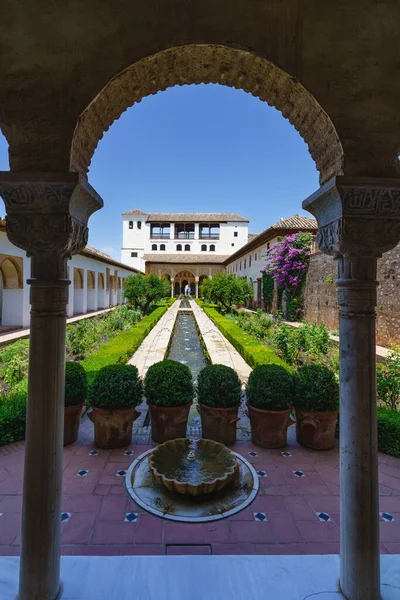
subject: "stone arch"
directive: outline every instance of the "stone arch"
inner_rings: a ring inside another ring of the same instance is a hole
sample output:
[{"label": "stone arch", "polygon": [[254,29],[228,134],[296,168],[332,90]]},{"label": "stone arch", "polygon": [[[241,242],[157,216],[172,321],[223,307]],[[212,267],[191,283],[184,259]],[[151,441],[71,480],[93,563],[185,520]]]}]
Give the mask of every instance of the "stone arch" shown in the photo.
[{"label": "stone arch", "polygon": [[[17,259],[20,257],[4,256],[0,263],[0,268],[2,279],[3,285],[3,289],[23,289],[23,283],[22,266]],[[22,262],[22,259],[19,260]]]},{"label": "stone arch", "polygon": [[89,270],[87,272],[87,286],[88,290],[92,290],[95,289],[95,274],[93,271]]},{"label": "stone arch", "polygon": [[77,121],[71,146],[70,169],[86,175],[98,143],[103,135],[125,110],[145,97],[178,85],[208,83],[217,83],[248,92],[278,109],[282,114],[296,129],[307,144],[320,176],[320,184],[326,183],[333,175],[343,174],[344,154],[340,140],[331,119],[313,96],[293,77],[268,60],[248,51],[217,45],[190,44],[164,50],[134,63],[111,79],[83,112]]},{"label": "stone arch", "polygon": [[102,273],[98,273],[98,289],[104,290],[104,274]]},{"label": "stone arch", "polygon": [[74,268],[74,289],[83,289],[83,273],[82,269],[76,268]]}]

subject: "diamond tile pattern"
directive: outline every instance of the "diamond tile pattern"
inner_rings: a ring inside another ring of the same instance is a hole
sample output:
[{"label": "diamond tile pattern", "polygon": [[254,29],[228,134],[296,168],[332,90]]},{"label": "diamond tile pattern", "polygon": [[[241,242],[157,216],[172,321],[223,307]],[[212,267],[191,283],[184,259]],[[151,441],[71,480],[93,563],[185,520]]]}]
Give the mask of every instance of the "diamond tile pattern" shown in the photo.
[{"label": "diamond tile pattern", "polygon": [[329,514],[322,512],[317,512],[316,514],[318,518],[321,522],[330,522],[331,520],[331,518]]},{"label": "diamond tile pattern", "polygon": [[[116,451],[99,450],[93,444],[93,424],[84,416],[81,421],[79,437],[76,443],[64,448],[63,512],[59,513],[62,526],[62,554],[78,555],[165,555],[170,544],[179,544],[179,553],[189,554],[194,545],[208,545],[212,555],[293,554],[339,554],[339,455],[337,447],[324,453],[307,450],[296,443],[294,427],[289,433],[287,449],[265,450],[240,437],[232,449],[257,466],[260,488],[258,495],[249,507],[220,521],[192,524],[173,522],[145,513],[129,498],[124,484],[128,465],[139,455],[154,446],[150,440],[151,428],[142,426],[146,409],[144,404],[139,410],[144,417],[134,423],[132,444]],[[24,451],[24,441],[0,447],[0,554],[12,555],[20,552],[20,529]],[[379,454],[381,490],[379,514],[382,553],[398,553],[400,538],[400,459]],[[198,420],[189,421],[188,433],[195,431],[200,438]],[[238,427],[250,431],[243,409]],[[296,478],[294,470],[303,471],[304,477]]]},{"label": "diamond tile pattern", "polygon": [[395,520],[393,516],[389,513],[385,512],[381,512],[380,515],[383,521],[388,522],[392,522]]},{"label": "diamond tile pattern", "polygon": [[261,477],[267,477],[267,473],[266,472],[262,470],[258,470],[257,473],[258,476]]},{"label": "diamond tile pattern", "polygon": [[305,477],[305,476],[304,472],[299,470],[294,470],[296,471],[293,471],[294,476],[297,477]]},{"label": "diamond tile pattern", "polygon": [[136,522],[138,519],[138,513],[130,512],[131,513],[126,513],[124,520],[124,522],[131,522],[129,523]]},{"label": "diamond tile pattern", "polygon": [[68,522],[71,516],[71,513],[63,512],[61,515],[61,521],[64,522]]},{"label": "diamond tile pattern", "polygon": [[125,456],[133,456],[134,452],[135,451],[130,450],[126,450],[124,453]]},{"label": "diamond tile pattern", "polygon": [[254,513],[253,512],[255,521],[263,522],[268,520],[266,513],[262,512],[256,512],[258,513]]}]

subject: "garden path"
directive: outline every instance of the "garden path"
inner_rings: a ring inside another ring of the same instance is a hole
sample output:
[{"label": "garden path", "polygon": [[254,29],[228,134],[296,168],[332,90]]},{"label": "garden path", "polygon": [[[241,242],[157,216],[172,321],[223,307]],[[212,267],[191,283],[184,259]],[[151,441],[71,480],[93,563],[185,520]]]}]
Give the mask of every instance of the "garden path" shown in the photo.
[{"label": "garden path", "polygon": [[246,383],[252,370],[242,357],[230,342],[226,339],[213,322],[206,314],[202,308],[194,301],[190,299],[190,304],[195,316],[198,326],[212,363],[215,364],[222,364],[233,368],[237,373],[242,383]]}]

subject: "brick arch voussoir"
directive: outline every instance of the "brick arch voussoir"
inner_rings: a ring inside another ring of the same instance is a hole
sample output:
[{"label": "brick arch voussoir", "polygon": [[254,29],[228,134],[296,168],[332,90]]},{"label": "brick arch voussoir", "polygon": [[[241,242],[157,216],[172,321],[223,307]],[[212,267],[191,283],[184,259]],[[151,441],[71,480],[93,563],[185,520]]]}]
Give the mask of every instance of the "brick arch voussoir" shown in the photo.
[{"label": "brick arch voussoir", "polygon": [[245,91],[274,107],[294,126],[305,142],[320,174],[320,183],[324,183],[334,175],[343,174],[344,153],[341,143],[331,119],[310,93],[294,78],[267,60],[252,53],[223,46],[203,45],[187,45],[166,50],[141,60],[114,77],[103,89],[80,116],[75,129],[71,148],[70,169],[87,175],[91,160],[98,144],[104,134],[123,112],[145,97],[178,85],[209,83],[217,83]]}]

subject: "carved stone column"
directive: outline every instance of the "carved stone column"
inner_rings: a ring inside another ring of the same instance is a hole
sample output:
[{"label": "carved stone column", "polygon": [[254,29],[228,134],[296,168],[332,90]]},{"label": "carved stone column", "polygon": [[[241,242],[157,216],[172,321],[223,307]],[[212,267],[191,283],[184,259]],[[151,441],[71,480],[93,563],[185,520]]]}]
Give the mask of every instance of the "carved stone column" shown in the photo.
[{"label": "carved stone column", "polygon": [[396,246],[400,239],[400,180],[352,179],[338,176],[330,181],[303,203],[303,207],[316,217],[319,225],[317,240],[321,251],[333,255],[338,262],[338,295],[340,330],[340,511],[341,570],[340,581],[342,592],[350,600],[380,600],[378,460],[377,459],[375,316],[377,280],[376,282],[377,259],[384,252]]},{"label": "carved stone column", "polygon": [[195,297],[198,298],[199,296],[199,277],[195,277]]},{"label": "carved stone column", "polygon": [[0,193],[5,203],[7,214],[6,221],[8,237],[13,244],[24,249],[31,258],[30,298],[31,306],[29,378],[25,453],[19,596],[20,600],[54,600],[59,593],[60,545],[62,487],[65,347],[66,308],[68,300],[67,258],[79,252],[86,246],[88,235],[87,221],[90,215],[102,206],[102,201],[86,181],[74,173],[40,173],[0,172]]},{"label": "carved stone column", "polygon": [[175,297],[174,296],[174,278],[171,278],[171,298]]}]

